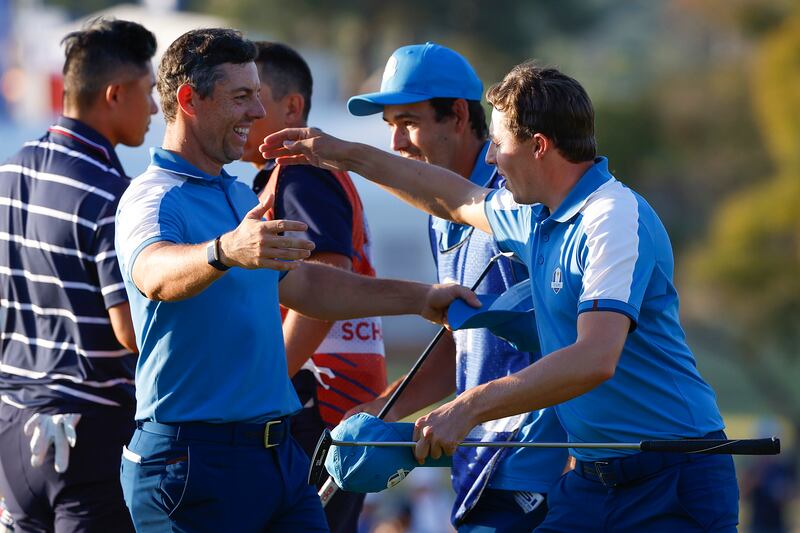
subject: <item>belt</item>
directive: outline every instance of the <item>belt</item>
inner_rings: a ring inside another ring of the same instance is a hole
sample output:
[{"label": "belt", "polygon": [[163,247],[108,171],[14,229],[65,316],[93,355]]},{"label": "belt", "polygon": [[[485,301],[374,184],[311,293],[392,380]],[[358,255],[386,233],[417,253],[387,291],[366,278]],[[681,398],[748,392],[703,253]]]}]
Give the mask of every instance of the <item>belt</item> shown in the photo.
[{"label": "belt", "polygon": [[217,424],[197,422],[173,424],[167,424],[148,421],[138,421],[138,427],[143,431],[170,437],[180,441],[202,441],[233,445],[257,446],[267,448],[276,446],[284,442],[290,434],[289,427],[289,417],[282,417],[262,423],[242,423],[238,422]]},{"label": "belt", "polygon": [[[641,452],[635,454],[595,461],[576,461],[575,472],[583,478],[600,483],[609,488],[617,487],[652,475],[671,466],[689,462],[705,456],[701,454],[650,452]],[[723,439],[727,438],[724,431],[719,430],[700,438],[705,439]]]}]

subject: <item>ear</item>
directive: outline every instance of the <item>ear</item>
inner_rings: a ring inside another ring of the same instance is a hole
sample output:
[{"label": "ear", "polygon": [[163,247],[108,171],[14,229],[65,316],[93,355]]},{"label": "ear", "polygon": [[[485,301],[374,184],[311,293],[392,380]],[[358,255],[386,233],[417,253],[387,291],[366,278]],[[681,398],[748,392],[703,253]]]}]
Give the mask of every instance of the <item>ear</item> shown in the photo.
[{"label": "ear", "polygon": [[288,127],[297,127],[303,125],[305,121],[304,116],[305,107],[306,107],[304,97],[299,93],[289,93],[284,98],[283,107],[285,116],[283,116]]},{"label": "ear", "polygon": [[464,99],[459,98],[454,101],[452,109],[454,114],[455,124],[457,132],[461,133],[470,127],[469,114],[469,109],[467,101]]},{"label": "ear", "polygon": [[186,84],[181,84],[177,90],[176,95],[178,106],[183,113],[189,116],[194,116],[196,112],[194,105],[194,97],[196,93],[190,85]]},{"label": "ear", "polygon": [[104,100],[106,104],[110,107],[115,107],[121,101],[122,97],[122,84],[109,84],[106,88],[104,94]]},{"label": "ear", "polygon": [[541,158],[545,156],[551,149],[553,145],[552,141],[547,137],[540,133],[536,133],[530,140],[532,147],[533,154],[534,158]]}]

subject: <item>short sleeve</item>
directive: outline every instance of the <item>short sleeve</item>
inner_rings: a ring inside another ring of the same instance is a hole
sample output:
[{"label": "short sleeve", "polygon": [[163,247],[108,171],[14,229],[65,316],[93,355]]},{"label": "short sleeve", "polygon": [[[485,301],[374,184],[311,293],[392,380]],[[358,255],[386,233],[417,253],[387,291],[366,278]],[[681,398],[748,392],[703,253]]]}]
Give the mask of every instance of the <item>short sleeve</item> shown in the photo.
[{"label": "short sleeve", "polygon": [[531,226],[532,207],[528,205],[517,204],[513,199],[512,193],[504,187],[489,193],[484,202],[485,213],[495,239],[500,250],[504,252],[513,252],[525,262],[530,256]]},{"label": "short sleeve", "polygon": [[91,253],[95,258],[95,265],[97,276],[105,306],[107,309],[127,301],[127,297],[115,249],[115,231],[114,216],[117,206],[117,201],[106,203],[99,213]]},{"label": "short sleeve", "polygon": [[644,296],[655,266],[655,256],[651,236],[640,219],[638,199],[628,188],[621,188],[612,195],[591,203],[584,211],[582,223],[585,237],[582,253],[584,267],[578,312],[593,311],[615,311],[626,315],[632,320],[632,330],[636,325]]},{"label": "short sleeve", "polygon": [[281,219],[297,220],[308,224],[308,229],[304,232],[298,232],[297,235],[314,242],[316,252],[328,252],[340,254],[349,258],[353,255],[352,233],[353,229],[353,211],[345,192],[334,175],[327,171],[307,166],[289,166],[282,168],[275,201],[277,217]]},{"label": "short sleeve", "polygon": [[123,277],[132,280],[132,269],[138,254],[147,246],[155,242],[166,241],[181,244],[185,243],[185,228],[178,200],[178,193],[183,180],[169,176],[149,175],[145,174],[133,182],[121,199],[116,216],[116,248]]}]

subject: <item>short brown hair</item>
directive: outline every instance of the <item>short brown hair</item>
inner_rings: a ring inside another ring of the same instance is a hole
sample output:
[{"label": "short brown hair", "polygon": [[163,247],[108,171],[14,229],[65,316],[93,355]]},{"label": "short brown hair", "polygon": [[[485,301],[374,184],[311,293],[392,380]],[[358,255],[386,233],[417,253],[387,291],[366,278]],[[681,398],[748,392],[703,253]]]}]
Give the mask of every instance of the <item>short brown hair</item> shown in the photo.
[{"label": "short brown hair", "polygon": [[241,64],[254,61],[258,51],[254,43],[242,37],[240,32],[232,29],[210,28],[189,31],[174,41],[165,52],[159,67],[157,85],[161,100],[161,106],[166,122],[173,122],[177,113],[176,91],[181,85],[188,84],[204,99],[213,93],[215,83],[222,78],[218,67],[226,63]]},{"label": "short brown hair", "polygon": [[596,142],[594,134],[594,111],[590,98],[579,82],[554,68],[542,68],[531,62],[525,62],[514,67],[501,82],[494,85],[487,91],[487,99],[492,106],[506,115],[509,129],[515,137],[522,140],[531,138],[537,132],[551,139],[560,153],[569,161],[575,163],[593,160],[596,155]]}]

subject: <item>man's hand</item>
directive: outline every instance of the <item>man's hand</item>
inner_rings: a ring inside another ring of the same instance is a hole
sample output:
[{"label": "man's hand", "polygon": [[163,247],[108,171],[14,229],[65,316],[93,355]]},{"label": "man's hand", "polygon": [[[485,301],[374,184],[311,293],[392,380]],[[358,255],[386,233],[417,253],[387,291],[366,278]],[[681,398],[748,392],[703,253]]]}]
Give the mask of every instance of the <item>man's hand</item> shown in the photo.
[{"label": "man's hand", "polygon": [[477,423],[471,416],[465,404],[456,399],[441,406],[430,413],[419,418],[414,424],[414,440],[418,442],[413,452],[416,458],[422,465],[427,455],[434,459],[439,459],[443,453],[452,456],[459,443],[463,441],[467,435]]},{"label": "man's hand", "polygon": [[420,310],[418,314],[430,321],[439,324],[446,325],[447,310],[450,305],[456,298],[460,298],[475,308],[481,307],[481,302],[473,292],[467,288],[460,285],[452,284],[436,284],[431,286]]},{"label": "man's hand", "polygon": [[31,466],[37,467],[43,464],[51,443],[54,448],[54,467],[57,473],[65,473],[69,463],[69,448],[75,446],[77,440],[76,427],[81,418],[81,414],[69,414],[47,415],[36,413],[26,423],[23,428],[26,435],[31,437],[30,447],[31,451]]},{"label": "man's hand", "polygon": [[314,243],[304,239],[282,236],[278,234],[285,232],[304,231],[308,228],[304,222],[286,220],[263,220],[264,216],[271,206],[273,199],[271,195],[264,203],[260,203],[247,214],[237,228],[220,238],[220,261],[227,266],[237,266],[248,269],[267,268],[283,271],[292,270],[298,266],[298,260],[306,259],[314,248]]},{"label": "man's hand", "polygon": [[318,167],[336,170],[349,170],[347,159],[348,148],[354,144],[326,134],[317,128],[289,128],[269,135],[259,147],[263,157],[267,159],[275,159],[277,164],[283,165],[302,164],[310,164]]}]

